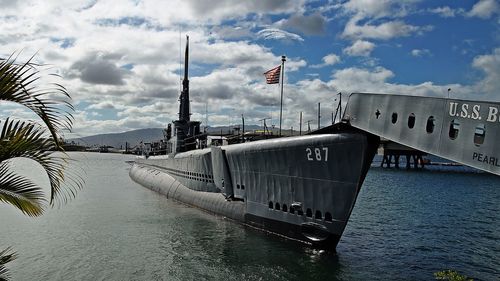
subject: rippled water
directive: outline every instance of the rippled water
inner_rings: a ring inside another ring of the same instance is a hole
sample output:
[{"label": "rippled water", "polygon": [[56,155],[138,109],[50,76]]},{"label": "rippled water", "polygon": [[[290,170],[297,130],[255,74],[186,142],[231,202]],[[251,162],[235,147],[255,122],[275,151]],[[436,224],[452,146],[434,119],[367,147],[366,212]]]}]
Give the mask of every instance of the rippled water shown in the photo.
[{"label": "rippled water", "polygon": [[[445,269],[455,269],[477,280],[500,280],[500,177],[479,173],[425,171],[421,172],[372,168],[367,177],[348,225],[335,254],[312,250],[296,242],[287,241],[174,202],[134,183],[128,178],[129,156],[110,154],[74,153],[79,165],[86,170],[86,186],[75,199],[59,209],[50,209],[41,218],[27,218],[10,206],[0,204],[0,249],[12,246],[20,257],[9,265],[14,280],[371,280],[375,279],[398,280],[432,280],[434,272]],[[19,169],[34,174],[30,165],[21,164]]]}]

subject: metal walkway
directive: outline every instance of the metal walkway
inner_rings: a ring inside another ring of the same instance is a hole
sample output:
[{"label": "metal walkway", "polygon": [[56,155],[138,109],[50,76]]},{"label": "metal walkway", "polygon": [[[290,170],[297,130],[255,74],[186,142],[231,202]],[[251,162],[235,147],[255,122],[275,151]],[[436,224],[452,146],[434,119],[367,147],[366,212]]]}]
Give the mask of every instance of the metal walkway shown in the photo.
[{"label": "metal walkway", "polygon": [[354,127],[404,145],[460,163],[498,175],[500,175],[500,102],[477,102],[473,101],[441,98],[361,93],[352,93],[349,98],[343,120]]}]

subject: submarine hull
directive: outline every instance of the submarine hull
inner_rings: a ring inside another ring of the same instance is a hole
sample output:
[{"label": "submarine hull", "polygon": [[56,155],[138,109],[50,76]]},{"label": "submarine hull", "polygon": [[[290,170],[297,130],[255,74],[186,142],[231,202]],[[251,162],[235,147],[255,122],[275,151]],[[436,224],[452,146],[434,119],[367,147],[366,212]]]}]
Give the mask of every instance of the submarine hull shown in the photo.
[{"label": "submarine hull", "polygon": [[378,138],[368,134],[356,131],[340,132],[274,139],[195,150],[166,156],[137,159],[130,171],[130,177],[138,183],[182,203],[202,209],[210,213],[230,218],[240,223],[291,239],[307,243],[315,247],[334,250],[346,225],[366,174],[378,145]]}]

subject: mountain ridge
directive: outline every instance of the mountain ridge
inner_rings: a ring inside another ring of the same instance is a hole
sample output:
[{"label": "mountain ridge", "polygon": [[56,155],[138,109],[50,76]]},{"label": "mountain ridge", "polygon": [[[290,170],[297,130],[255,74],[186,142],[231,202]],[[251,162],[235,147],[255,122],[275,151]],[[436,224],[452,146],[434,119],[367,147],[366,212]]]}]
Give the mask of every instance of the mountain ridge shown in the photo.
[{"label": "mountain ridge", "polygon": [[[112,133],[100,134],[77,138],[72,138],[65,141],[68,143],[74,143],[74,144],[88,147],[99,146],[110,146],[119,149],[125,149],[126,143],[131,148],[143,142],[151,142],[163,139],[163,128],[147,128],[143,129],[139,129],[118,133]],[[221,126],[219,127],[208,127],[208,133],[217,133],[221,131],[227,133],[229,128],[233,128],[235,126]],[[245,127],[245,131],[258,130],[262,129],[262,127],[257,125],[249,125]]]}]

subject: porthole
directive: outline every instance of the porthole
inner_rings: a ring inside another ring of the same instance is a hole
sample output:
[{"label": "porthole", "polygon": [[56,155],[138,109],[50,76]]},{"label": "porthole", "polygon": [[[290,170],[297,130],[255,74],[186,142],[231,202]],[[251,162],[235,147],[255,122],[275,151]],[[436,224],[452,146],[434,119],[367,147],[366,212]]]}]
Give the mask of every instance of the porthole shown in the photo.
[{"label": "porthole", "polygon": [[321,211],[317,210],[315,213],[315,219],[322,219],[322,215]]},{"label": "porthole", "polygon": [[484,143],[485,136],[486,132],[485,125],[483,124],[479,124],[475,129],[474,140],[474,144],[477,146],[479,146]]},{"label": "porthole", "polygon": [[244,190],[245,188],[245,186],[243,185],[241,185],[241,189]]},{"label": "porthole", "polygon": [[332,221],[332,217],[331,213],[327,212],[325,214],[325,221],[333,222]]},{"label": "porthole", "polygon": [[312,217],[312,210],[309,208],[307,208],[306,213],[307,218],[308,217]]},{"label": "porthole", "polygon": [[237,189],[240,189],[240,185],[238,183],[237,185]]},{"label": "porthole", "polygon": [[293,207],[291,206],[289,209],[289,213],[294,214],[295,211]]},{"label": "porthole", "polygon": [[408,118],[408,128],[412,129],[413,127],[414,129],[416,118],[414,113],[411,113]]},{"label": "porthole", "polygon": [[393,113],[392,114],[391,120],[392,124],[395,124],[397,122],[398,114],[395,112]]},{"label": "porthole", "polygon": [[435,118],[432,116],[431,116],[427,119],[426,128],[426,132],[430,134],[431,133],[433,133],[435,125],[434,122],[435,124]]},{"label": "porthole", "polygon": [[270,209],[274,209],[273,208],[274,205],[272,201],[270,201],[268,205]]},{"label": "porthole", "polygon": [[284,204],[282,206],[282,211],[287,212],[288,211],[287,206],[288,205]]},{"label": "porthole", "polygon": [[281,208],[280,209],[280,204],[279,203],[275,203],[275,208],[276,210],[280,210]]},{"label": "porthole", "polygon": [[458,120],[456,119],[455,119],[451,121],[449,129],[449,138],[453,140],[457,138],[458,136],[460,124]]}]

